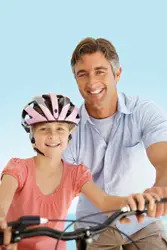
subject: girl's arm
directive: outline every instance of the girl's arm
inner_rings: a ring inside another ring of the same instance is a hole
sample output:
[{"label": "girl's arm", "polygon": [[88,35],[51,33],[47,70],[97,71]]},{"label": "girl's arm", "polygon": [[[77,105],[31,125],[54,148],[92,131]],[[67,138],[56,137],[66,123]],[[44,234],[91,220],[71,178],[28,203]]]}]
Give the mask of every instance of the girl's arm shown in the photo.
[{"label": "girl's arm", "polygon": [[16,179],[12,176],[4,174],[2,178],[2,180],[0,186],[0,217],[6,217],[8,211],[11,204],[16,190],[18,186],[18,183]]},{"label": "girl's arm", "polygon": [[[0,185],[0,230],[4,232],[4,239],[3,243],[9,247],[9,245],[11,238],[11,230],[8,226],[7,228],[7,222],[6,224],[5,218],[8,212],[9,208],[11,204],[16,190],[18,186],[18,183],[16,179],[12,176],[4,174]],[[10,249],[15,250],[17,249],[17,244],[10,244]]]},{"label": "girl's arm", "polygon": [[[81,191],[95,206],[103,211],[108,211],[122,208],[124,206],[129,205],[132,210],[144,210],[145,204],[145,200],[149,200],[148,211],[148,215],[150,210],[154,210],[152,209],[155,208],[155,200],[159,200],[160,199],[158,195],[152,193],[152,194],[147,193],[143,194],[133,194],[126,197],[114,196],[109,195],[106,193],[94,183],[91,180],[83,185]],[[144,219],[141,219],[141,223],[142,221]]]},{"label": "girl's arm", "polygon": [[103,211],[115,210],[127,205],[128,204],[127,199],[127,197],[111,196],[106,193],[93,182],[91,180],[83,185],[81,191],[95,206]]}]

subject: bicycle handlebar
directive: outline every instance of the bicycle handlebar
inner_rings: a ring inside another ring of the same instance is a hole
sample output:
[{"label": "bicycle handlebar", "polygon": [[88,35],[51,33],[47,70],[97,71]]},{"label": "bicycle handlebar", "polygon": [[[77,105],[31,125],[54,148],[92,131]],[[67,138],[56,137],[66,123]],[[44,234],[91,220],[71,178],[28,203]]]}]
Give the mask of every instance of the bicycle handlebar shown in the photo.
[{"label": "bicycle handlebar", "polygon": [[[22,239],[27,238],[38,236],[48,236],[56,239],[60,239],[66,241],[79,239],[84,237],[88,238],[105,230],[105,228],[114,224],[115,222],[123,217],[141,214],[147,212],[147,202],[143,211],[138,211],[140,210],[133,211],[127,206],[117,211],[106,219],[103,224],[99,224],[96,226],[92,226],[90,227],[77,229],[71,232],[65,232],[49,228],[50,227],[38,227],[26,229],[27,226],[37,225],[48,222],[48,219],[39,217],[40,216],[23,216],[21,217],[16,221],[9,222],[8,225],[12,227],[12,236],[11,243],[18,242]],[[4,244],[3,243],[3,232],[0,232],[0,245]],[[167,198],[164,198],[159,201],[156,201],[156,203],[162,203],[167,202]]]}]

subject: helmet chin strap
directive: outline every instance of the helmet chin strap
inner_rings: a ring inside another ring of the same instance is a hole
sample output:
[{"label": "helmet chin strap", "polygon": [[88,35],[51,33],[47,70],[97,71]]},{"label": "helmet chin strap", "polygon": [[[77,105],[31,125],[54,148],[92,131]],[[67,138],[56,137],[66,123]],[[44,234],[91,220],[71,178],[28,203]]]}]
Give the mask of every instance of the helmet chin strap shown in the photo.
[{"label": "helmet chin strap", "polygon": [[30,138],[31,142],[33,145],[34,150],[38,153],[46,157],[43,152],[42,152],[34,146],[35,144],[35,139],[30,133]]},{"label": "helmet chin strap", "polygon": [[44,152],[43,154],[40,150],[35,147],[34,146],[34,150],[38,153],[46,157],[44,154]]}]

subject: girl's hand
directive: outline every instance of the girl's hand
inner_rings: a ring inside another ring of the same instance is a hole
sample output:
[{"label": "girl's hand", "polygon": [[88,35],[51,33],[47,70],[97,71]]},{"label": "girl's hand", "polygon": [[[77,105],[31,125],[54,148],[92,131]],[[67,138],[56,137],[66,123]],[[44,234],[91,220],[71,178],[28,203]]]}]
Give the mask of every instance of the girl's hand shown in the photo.
[{"label": "girl's hand", "polygon": [[[143,210],[145,209],[145,202],[148,201],[147,210],[147,214],[148,216],[153,213],[151,212],[155,210],[156,210],[157,205],[155,204],[155,200],[158,200],[159,202],[160,198],[159,195],[158,195],[154,193],[136,193],[138,194],[133,194],[127,197],[127,202],[131,209],[135,211],[138,210],[142,211]],[[144,221],[144,214],[140,214],[142,215],[136,215],[137,219],[139,223],[143,223]],[[126,223],[130,222],[130,219],[128,218],[126,218],[121,220],[121,223]]]},{"label": "girl's hand", "polygon": [[4,233],[3,246],[0,246],[0,249],[5,250],[5,249],[10,250],[17,250],[17,245],[16,243],[12,244],[10,244],[12,234],[11,233],[11,228],[7,226],[7,224],[4,218],[0,217],[0,231]]}]

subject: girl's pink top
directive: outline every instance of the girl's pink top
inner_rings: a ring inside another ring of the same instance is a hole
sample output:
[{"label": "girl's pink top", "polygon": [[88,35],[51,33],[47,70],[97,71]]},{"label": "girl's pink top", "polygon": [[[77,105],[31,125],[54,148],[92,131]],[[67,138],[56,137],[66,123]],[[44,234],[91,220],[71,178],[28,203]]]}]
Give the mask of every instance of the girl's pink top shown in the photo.
[{"label": "girl's pink top", "polygon": [[[74,165],[63,161],[63,173],[60,185],[56,189],[55,193],[48,195],[44,195],[40,190],[36,183],[35,172],[35,165],[34,158],[23,159],[13,158],[9,162],[3,171],[2,175],[6,174],[12,176],[16,178],[18,182],[18,187],[16,191],[11,205],[8,212],[7,217],[7,221],[11,221],[16,220],[21,216],[28,215],[40,215],[41,217],[53,219],[65,219],[70,205],[74,197],[76,197],[80,192],[83,185],[87,182],[92,180],[91,174],[88,168],[83,165]],[[38,236],[20,241],[18,249],[21,250],[47,250],[45,249],[55,250],[56,240],[48,237],[42,236]],[[46,226],[57,229],[61,231],[64,229],[64,222],[49,222],[40,226]],[[64,241],[59,241],[58,249],[61,250],[67,249]]]}]

